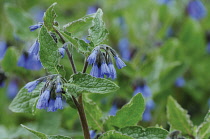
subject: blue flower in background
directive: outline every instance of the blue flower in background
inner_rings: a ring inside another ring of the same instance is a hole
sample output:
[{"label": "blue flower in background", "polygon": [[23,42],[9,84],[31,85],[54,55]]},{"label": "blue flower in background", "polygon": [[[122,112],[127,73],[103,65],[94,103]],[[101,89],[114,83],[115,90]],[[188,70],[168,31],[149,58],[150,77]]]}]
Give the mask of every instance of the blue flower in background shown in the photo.
[{"label": "blue flower in background", "polygon": [[93,139],[95,138],[96,134],[97,133],[93,130],[91,130],[89,131],[90,135],[90,138]]},{"label": "blue flower in background", "polygon": [[152,94],[151,89],[149,87],[149,85],[148,87],[145,83],[144,85],[137,86],[135,90],[134,91],[133,96],[137,94],[138,93],[142,93],[143,96],[146,97],[146,98],[151,96]]},{"label": "blue flower in background", "polygon": [[36,6],[35,6],[31,8],[30,11],[30,13],[34,16],[32,16],[35,21],[38,22],[42,22],[43,20],[43,16],[45,12],[43,9],[39,9],[42,7]]},{"label": "blue flower in background", "polygon": [[126,36],[128,33],[127,25],[123,16],[120,16],[118,19],[120,27],[120,28],[122,31],[124,36]]},{"label": "blue flower in background", "polygon": [[109,113],[110,116],[115,116],[118,109],[116,104],[114,104],[114,106],[113,104],[110,110]]},{"label": "blue flower in background", "polygon": [[131,56],[131,55],[129,48],[129,44],[130,46],[129,41],[127,38],[123,38],[121,39],[120,40],[118,44],[118,47],[120,51],[120,54],[123,60],[129,61]]},{"label": "blue flower in background", "polygon": [[97,12],[98,6],[90,6],[89,8],[88,6],[87,14],[92,14]]},{"label": "blue flower in background", "polygon": [[182,77],[178,77],[175,82],[175,86],[178,87],[183,87],[185,84],[185,79]]},{"label": "blue flower in background", "polygon": [[205,17],[207,13],[206,9],[202,2],[199,0],[192,0],[188,3],[187,7],[187,11],[190,17],[196,20],[199,20]]},{"label": "blue flower in background", "polygon": [[7,43],[4,41],[0,41],[0,60],[3,59],[5,53],[7,49]]},{"label": "blue flower in background", "polygon": [[8,98],[13,99],[16,95],[18,92],[19,88],[18,87],[17,80],[14,80],[10,81],[10,82],[7,89],[7,94]]},{"label": "blue flower in background", "polygon": [[153,100],[151,99],[149,99],[146,103],[146,107],[144,112],[143,115],[143,119],[142,120],[147,122],[151,120],[152,116],[151,115],[151,110],[153,110],[155,106],[155,104]]},{"label": "blue flower in background", "polygon": [[35,31],[37,29],[42,27],[43,23],[40,23],[33,25],[29,27],[30,31]]}]

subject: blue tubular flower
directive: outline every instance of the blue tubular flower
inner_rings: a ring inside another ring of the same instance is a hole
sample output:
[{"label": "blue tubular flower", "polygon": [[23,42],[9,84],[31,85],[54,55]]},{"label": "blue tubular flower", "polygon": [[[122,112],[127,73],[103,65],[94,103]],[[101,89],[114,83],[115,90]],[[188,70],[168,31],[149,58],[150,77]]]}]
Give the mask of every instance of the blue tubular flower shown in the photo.
[{"label": "blue tubular flower", "polygon": [[178,77],[175,82],[175,86],[178,87],[183,87],[185,84],[185,79],[182,77]]},{"label": "blue tubular flower", "polygon": [[28,51],[29,54],[33,54],[38,55],[39,53],[39,45],[40,45],[38,41],[39,40],[36,40],[33,45],[32,45]]},{"label": "blue tubular flower", "polygon": [[141,94],[145,97],[147,97],[151,96],[152,93],[151,92],[150,88],[146,85],[140,85],[142,86],[137,86],[135,90],[134,91],[133,95],[136,95],[138,93],[143,93]]},{"label": "blue tubular flower", "polygon": [[50,98],[50,96],[51,88],[50,90],[49,88],[45,90],[41,95],[36,106],[38,109],[45,109],[49,106],[48,102]]},{"label": "blue tubular flower", "polygon": [[126,66],[126,65],[117,55],[114,57],[116,61],[117,68],[120,69]]},{"label": "blue tubular flower", "polygon": [[118,45],[122,59],[128,61],[130,60],[130,56],[131,56],[129,48],[129,42],[127,38],[123,38],[119,41]]},{"label": "blue tubular flower", "polygon": [[108,66],[110,73],[109,74],[109,78],[115,79],[117,76],[116,71],[113,64],[111,63],[109,63]]},{"label": "blue tubular flower", "polygon": [[94,77],[98,77],[99,73],[99,71],[98,64],[96,63],[94,63],[90,73],[90,75]]},{"label": "blue tubular flower", "polygon": [[49,102],[48,109],[47,107],[47,112],[54,112],[58,109],[55,108],[55,100],[54,99],[50,99]]},{"label": "blue tubular flower", "polygon": [[107,66],[106,62],[102,62],[104,63],[101,63],[100,71],[101,69],[101,71],[99,76],[104,77],[104,75],[108,75],[106,76],[109,77],[110,73],[108,66]]},{"label": "blue tubular flower", "polygon": [[58,49],[59,52],[61,56],[61,58],[63,58],[65,54],[65,49],[62,47]]},{"label": "blue tubular flower", "polygon": [[29,91],[27,92],[32,92],[40,82],[40,81],[35,80],[35,81],[30,82],[25,85],[24,88],[25,88]]},{"label": "blue tubular flower", "polygon": [[97,133],[93,130],[91,130],[89,131],[90,135],[90,138],[93,139],[95,138],[96,134]]},{"label": "blue tubular flower", "polygon": [[56,96],[56,97],[54,106],[56,110],[59,109],[63,109],[63,104],[62,100],[61,95],[60,95]]},{"label": "blue tubular flower", "polygon": [[147,122],[151,120],[151,111],[147,108],[146,108],[143,114],[142,120]]},{"label": "blue tubular flower", "polygon": [[43,23],[40,23],[33,25],[29,27],[30,31],[34,31],[39,28],[42,28],[40,27],[44,24]]},{"label": "blue tubular flower", "polygon": [[54,92],[58,93],[61,93],[62,91],[62,82],[60,76],[58,76],[56,80],[56,91]]},{"label": "blue tubular flower", "polygon": [[18,92],[18,85],[16,80],[12,80],[9,84],[7,90],[7,96],[11,99],[13,99],[16,95]]},{"label": "blue tubular flower", "polygon": [[199,20],[205,17],[206,15],[206,9],[202,2],[199,0],[193,0],[189,2],[187,6],[187,11],[190,17],[196,20]]},{"label": "blue tubular flower", "polygon": [[118,109],[116,104],[114,104],[111,108],[109,112],[110,117],[111,116],[115,116],[117,112]]},{"label": "blue tubular flower", "polygon": [[96,61],[97,56],[99,51],[100,50],[96,47],[89,56],[87,60],[88,63],[91,64],[95,63]]},{"label": "blue tubular flower", "polygon": [[5,41],[0,41],[0,60],[3,59],[5,53],[7,49],[7,45]]}]

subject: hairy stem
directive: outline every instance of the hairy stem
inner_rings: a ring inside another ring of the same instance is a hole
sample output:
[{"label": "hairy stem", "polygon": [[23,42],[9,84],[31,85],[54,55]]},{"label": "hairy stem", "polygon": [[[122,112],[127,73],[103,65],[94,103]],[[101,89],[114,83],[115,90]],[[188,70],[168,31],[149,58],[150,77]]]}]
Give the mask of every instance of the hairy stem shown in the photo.
[{"label": "hairy stem", "polygon": [[86,117],[83,105],[82,94],[81,94],[78,99],[78,102],[74,96],[72,96],[74,102],[78,110],[78,113],[80,117],[80,123],[81,121],[84,137],[86,139],[90,139],[90,135],[88,126]]},{"label": "hairy stem", "polygon": [[82,73],[85,73],[87,69],[88,65],[87,59],[85,57],[85,62],[84,67]]},{"label": "hairy stem", "polygon": [[70,61],[70,63],[72,67],[73,73],[76,74],[77,72],[74,62],[73,57],[68,48],[69,47],[64,47],[65,50]]}]

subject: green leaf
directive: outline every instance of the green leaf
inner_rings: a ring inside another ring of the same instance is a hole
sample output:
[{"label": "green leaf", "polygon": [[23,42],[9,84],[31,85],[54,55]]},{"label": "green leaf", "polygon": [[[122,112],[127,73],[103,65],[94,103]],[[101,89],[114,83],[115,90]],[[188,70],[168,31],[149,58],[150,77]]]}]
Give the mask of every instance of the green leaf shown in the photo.
[{"label": "green leaf", "polygon": [[89,30],[89,34],[93,43],[96,45],[98,45],[103,41],[105,40],[107,35],[108,35],[108,32],[106,28],[105,29],[105,24],[102,19],[102,17],[103,13],[101,9],[98,9],[96,13],[95,18],[93,20],[93,25]]},{"label": "green leaf", "polygon": [[193,135],[193,125],[188,114],[187,113],[186,109],[185,111],[171,96],[168,98],[167,105],[167,117],[170,125],[171,131],[173,130],[177,130],[181,131],[183,135],[187,134],[188,135]]},{"label": "green leaf", "polygon": [[38,137],[42,139],[72,139],[70,137],[58,135],[47,135],[43,133],[36,131],[21,124],[21,126],[29,131]]},{"label": "green leaf", "polygon": [[144,129],[143,127],[137,126],[130,126],[122,128],[119,131],[123,134],[127,135],[136,139],[165,139],[167,137],[168,133],[169,132],[165,130],[160,128],[148,128]]},{"label": "green leaf", "polygon": [[26,12],[25,12],[19,7],[14,6],[10,4],[5,4],[5,12],[9,21],[14,29],[15,34],[19,37],[20,37],[21,40],[26,40],[31,38],[29,37],[33,37],[32,35],[34,34],[28,35],[30,32],[30,31],[28,27],[32,25],[33,23],[33,21],[31,17],[26,14]]},{"label": "green leaf", "polygon": [[121,127],[136,125],[142,118],[142,113],[143,115],[145,105],[144,100],[141,93],[139,93],[133,97],[130,101],[129,103],[128,103],[124,106],[117,112],[115,116],[110,116],[105,122],[105,126],[109,128],[107,129],[113,129],[113,127],[123,128]]},{"label": "green leaf", "polygon": [[88,31],[88,30],[92,25],[92,21],[95,15],[96,14],[89,14],[91,15],[87,15],[79,19],[69,23],[63,26],[65,31],[66,31],[70,32],[73,36],[78,37],[83,37],[86,31],[87,33]]},{"label": "green leaf", "polygon": [[13,100],[9,107],[10,110],[14,112],[21,113],[21,112],[26,113],[33,113],[31,114],[35,113],[36,108],[35,108],[37,100],[39,96],[40,92],[44,85],[44,83],[40,83],[36,88],[34,91],[30,92],[26,91],[28,90],[23,87],[20,91],[19,91],[17,95]]},{"label": "green leaf", "polygon": [[109,131],[105,133],[101,136],[100,135],[99,139],[135,139],[126,135],[124,135],[121,133],[116,131],[110,130],[112,131]]},{"label": "green leaf", "polygon": [[69,81],[70,82],[66,84],[68,91],[72,93],[79,93],[86,92],[95,93],[99,93],[104,94],[102,93],[107,93],[115,91],[119,88],[115,83],[109,80],[102,78],[97,78],[91,76],[91,75],[79,73],[77,74],[72,75]]},{"label": "green leaf", "polygon": [[43,66],[49,73],[54,74],[58,74],[58,70],[57,69],[59,53],[58,52],[58,47],[56,43],[50,35],[45,27],[46,26],[42,26],[42,27],[39,34],[40,51],[39,52],[41,62]]},{"label": "green leaf", "polygon": [[103,128],[101,123],[102,123],[101,119],[102,115],[102,111],[101,110],[96,103],[95,104],[92,100],[88,99],[89,100],[85,99],[87,101],[84,101],[84,105],[85,111],[87,118],[88,124],[91,128],[91,130],[96,130],[103,131]]},{"label": "green leaf", "polygon": [[209,139],[210,135],[210,111],[209,111],[206,116],[203,123],[199,126],[197,132],[198,138],[203,139]]},{"label": "green leaf", "polygon": [[4,71],[9,72],[14,72],[17,66],[16,67],[17,63],[17,56],[16,51],[13,47],[9,47],[6,52],[3,60],[2,61],[2,67]]},{"label": "green leaf", "polygon": [[58,3],[53,3],[46,11],[43,18],[44,22],[44,24],[48,30],[48,31],[52,31],[53,29],[54,22],[57,15],[56,14],[54,10],[54,6]]}]

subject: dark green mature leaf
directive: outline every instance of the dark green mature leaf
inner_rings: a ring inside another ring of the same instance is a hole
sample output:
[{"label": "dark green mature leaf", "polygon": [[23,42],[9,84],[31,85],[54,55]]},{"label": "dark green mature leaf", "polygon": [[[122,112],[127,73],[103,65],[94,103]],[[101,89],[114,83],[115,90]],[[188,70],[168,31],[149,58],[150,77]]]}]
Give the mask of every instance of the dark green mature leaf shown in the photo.
[{"label": "dark green mature leaf", "polygon": [[119,131],[123,134],[127,135],[136,139],[165,139],[167,137],[168,133],[169,132],[165,130],[160,128],[148,128],[144,129],[143,127],[137,126],[130,126],[122,128]]},{"label": "dark green mature leaf", "polygon": [[97,11],[94,19],[93,20],[93,25],[89,30],[89,34],[91,38],[91,39],[95,45],[99,45],[102,41],[104,41],[106,37],[108,34],[108,32],[106,28],[105,29],[105,24],[102,19],[102,17],[103,13],[101,9],[97,9],[99,10]]},{"label": "dark green mature leaf", "polygon": [[33,113],[31,114],[35,113],[36,108],[35,107],[37,100],[41,90],[44,85],[44,83],[40,83],[36,88],[34,91],[30,92],[26,91],[28,90],[23,87],[20,91],[19,91],[17,95],[13,100],[9,107],[9,108],[11,111],[21,113],[21,112],[26,113]]},{"label": "dark green mature leaf", "polygon": [[47,135],[43,133],[36,131],[21,124],[21,126],[29,131],[38,137],[42,139],[72,139],[70,137],[58,135]]},{"label": "dark green mature leaf", "polygon": [[96,14],[90,14],[92,15],[87,15],[79,19],[69,23],[63,26],[65,31],[67,31],[71,33],[76,37],[83,37],[85,32],[88,32],[88,30],[92,25],[92,21],[95,15]]},{"label": "dark green mature leaf", "polygon": [[210,135],[210,111],[209,111],[206,116],[203,123],[199,126],[197,132],[198,138],[203,139],[209,139]]},{"label": "dark green mature leaf", "polygon": [[15,34],[19,37],[20,37],[21,40],[26,40],[33,36],[32,35],[34,34],[28,35],[28,33],[30,33],[30,31],[28,27],[32,25],[33,23],[33,21],[31,17],[26,14],[26,12],[25,12],[21,9],[20,8],[9,4],[5,4],[5,12],[9,21],[14,29]]},{"label": "dark green mature leaf", "polygon": [[101,110],[98,106],[97,104],[92,101],[88,99],[87,101],[87,98],[85,102],[84,100],[84,105],[85,111],[87,118],[88,124],[91,128],[91,130],[96,130],[103,131],[103,128],[101,123],[102,123],[101,119],[102,115],[102,111]]},{"label": "dark green mature leaf", "polygon": [[107,93],[115,91],[119,88],[115,83],[109,80],[102,78],[97,78],[91,76],[91,75],[79,73],[77,74],[73,74],[75,75],[71,76],[69,83],[66,84],[68,91],[74,93],[88,92],[93,93]]},{"label": "dark green mature leaf", "polygon": [[187,113],[186,109],[185,111],[171,96],[168,98],[167,107],[167,116],[169,123],[171,127],[171,130],[177,130],[181,131],[183,135],[185,134],[189,135],[193,135],[193,125],[188,114]]},{"label": "dark green mature leaf", "polygon": [[100,135],[99,139],[135,139],[131,137],[123,134],[119,132],[111,130],[112,131],[109,131],[105,133],[101,136]]},{"label": "dark green mature leaf", "polygon": [[11,48],[8,48],[5,55],[3,60],[2,61],[2,67],[4,71],[9,72],[14,72],[16,68],[17,62],[17,56],[16,51],[13,47],[9,47]]},{"label": "dark green mature leaf", "polygon": [[41,62],[43,66],[49,73],[54,74],[58,74],[58,70],[57,69],[59,53],[58,52],[58,47],[56,43],[50,35],[47,30],[45,26],[42,26],[42,27],[39,34],[40,51],[39,52]]},{"label": "dark green mature leaf", "polygon": [[123,128],[121,127],[136,125],[142,118],[142,113],[143,115],[145,105],[144,100],[141,93],[139,93],[133,97],[130,101],[129,103],[124,106],[117,112],[115,116],[110,116],[105,122],[105,126],[109,129],[113,129],[113,127]]},{"label": "dark green mature leaf", "polygon": [[52,31],[53,29],[54,22],[56,17],[56,14],[54,10],[54,6],[58,3],[53,3],[46,11],[43,18],[44,22],[44,24],[48,30],[48,31]]}]

